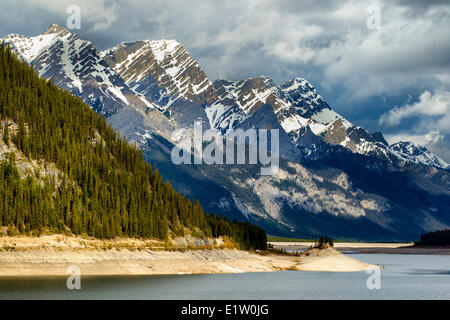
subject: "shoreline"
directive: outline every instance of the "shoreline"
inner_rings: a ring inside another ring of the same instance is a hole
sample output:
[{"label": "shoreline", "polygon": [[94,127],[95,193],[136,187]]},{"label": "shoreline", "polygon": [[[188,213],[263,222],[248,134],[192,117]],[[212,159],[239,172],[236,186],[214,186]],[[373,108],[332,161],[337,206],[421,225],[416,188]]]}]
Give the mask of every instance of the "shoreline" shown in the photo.
[{"label": "shoreline", "polygon": [[[353,272],[382,268],[379,266],[371,265],[352,258],[333,250],[327,249],[315,255],[298,257],[274,255],[260,255],[237,250],[223,249],[218,249],[207,251],[190,251],[179,253],[160,251],[154,258],[144,257],[146,252],[133,252],[133,255],[137,254],[143,256],[139,259],[129,259],[130,252],[126,250],[118,252],[103,252],[103,255],[113,254],[118,256],[116,260],[110,259],[101,260],[96,257],[97,261],[91,262],[84,262],[86,257],[91,258],[102,253],[94,251],[78,253],[78,259],[73,252],[67,251],[62,252],[54,251],[54,255],[72,255],[72,258],[66,261],[48,262],[52,252],[47,251],[45,256],[41,251],[29,251],[14,262],[4,261],[4,255],[0,254],[0,277],[29,276],[68,276],[67,268],[74,265],[80,268],[81,274],[98,276],[107,275],[174,275],[197,274],[224,274],[287,271]],[[35,258],[36,254],[42,256],[40,261],[29,262],[29,258]]]},{"label": "shoreline", "polygon": [[[339,242],[334,244],[335,249],[341,252],[365,254],[408,254],[431,255],[450,255],[450,247],[424,247],[416,246],[412,243],[351,243]],[[278,249],[294,250],[302,251],[314,244],[310,242],[270,242],[274,247]]]},{"label": "shoreline", "polygon": [[[146,247],[126,247],[126,240],[120,240],[121,246],[110,248],[111,240],[100,244],[104,247],[98,248],[99,243],[96,239],[95,246],[86,239],[62,236],[45,236],[37,239],[30,237],[0,237],[0,277],[29,276],[68,276],[67,267],[75,265],[79,267],[82,275],[164,275],[241,273],[287,271],[351,272],[382,268],[379,266],[368,264],[347,256],[332,248],[320,250],[316,249],[311,250],[308,255],[294,256],[289,256],[251,252],[228,248],[214,248],[189,250],[181,248],[174,250],[148,249],[149,243],[145,243]],[[153,248],[161,248],[161,243],[152,243]],[[132,240],[136,246],[141,245],[140,240]],[[57,240],[58,245],[54,244]]]}]

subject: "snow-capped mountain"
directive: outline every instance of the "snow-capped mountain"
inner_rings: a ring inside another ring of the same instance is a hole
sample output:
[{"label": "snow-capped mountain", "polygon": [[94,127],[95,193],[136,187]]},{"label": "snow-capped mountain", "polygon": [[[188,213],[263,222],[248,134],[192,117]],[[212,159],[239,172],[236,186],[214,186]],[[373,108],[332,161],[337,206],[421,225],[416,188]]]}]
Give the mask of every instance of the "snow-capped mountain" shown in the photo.
[{"label": "snow-capped mountain", "polygon": [[[267,104],[271,105],[283,130],[291,136],[291,141],[295,146],[302,147],[313,145],[319,140],[323,139],[327,143],[344,147],[356,153],[378,157],[390,161],[398,162],[399,158],[403,161],[408,161],[445,168],[443,160],[430,161],[424,157],[412,155],[408,157],[403,156],[391,148],[381,133],[371,133],[359,126],[355,126],[342,116],[330,108],[328,104],[311,84],[303,78],[297,78],[285,82],[278,87],[271,79],[264,77],[258,77],[233,82],[224,80],[216,80],[214,84],[219,98],[205,109],[211,126],[225,134],[231,130],[239,127],[244,121],[248,124],[258,120],[252,120],[252,116],[263,106]],[[440,158],[427,151],[435,160]]]},{"label": "snow-capped mountain", "polygon": [[[156,165],[165,178],[169,179],[176,190],[199,200],[208,212],[222,212],[229,217],[258,223],[274,234],[298,236],[326,235],[356,239],[405,239],[439,227],[450,227],[450,174],[445,168],[449,165],[424,148],[407,143],[400,143],[390,146],[381,133],[370,133],[362,127],[356,126],[332,109],[311,83],[299,77],[278,85],[270,78],[260,77],[236,81],[218,80],[211,82],[199,65],[181,44],[172,40],[148,40],[121,44],[99,53],[92,44],[56,25],[52,26],[41,35],[30,37],[12,34],[1,39],[43,76],[79,96],[98,112],[105,115],[110,125],[141,147],[147,160]],[[253,166],[175,166],[171,161],[171,135],[175,129],[192,126],[194,121],[202,118],[205,128],[215,128],[225,136],[233,129],[263,128],[280,130],[280,171],[274,176],[268,177],[255,174],[260,169]]]},{"label": "snow-capped mountain", "polygon": [[48,79],[52,79],[55,84],[80,97],[98,111],[106,115],[111,115],[125,106],[133,105],[142,109],[151,108],[155,105],[143,96],[131,90],[117,73],[103,62],[94,46],[88,41],[79,39],[76,35],[57,25],[52,25],[41,35],[30,37],[14,34],[7,35],[0,40],[9,46],[24,60],[31,64],[38,71],[40,75]]},{"label": "snow-capped mountain", "polygon": [[295,79],[287,81],[281,84],[280,88],[299,115],[305,118],[310,118],[323,125],[327,126],[339,119],[347,129],[353,125],[342,116],[331,109],[328,104],[320,95],[316,89],[306,80],[302,78],[295,78]]},{"label": "snow-capped mountain", "polygon": [[[173,40],[146,40],[132,43],[122,43],[100,54],[106,63],[120,74],[131,88],[157,103],[162,111],[167,111],[176,119],[181,110],[189,109],[207,122],[210,127],[218,130],[225,135],[245,121],[247,125],[252,122],[251,117],[263,106],[267,104],[271,105],[281,128],[290,135],[293,146],[303,146],[315,139],[310,133],[331,144],[339,145],[357,153],[380,157],[389,161],[398,161],[399,154],[391,149],[380,132],[371,134],[361,127],[355,126],[341,115],[334,111],[320,95],[313,85],[303,78],[297,78],[285,82],[278,86],[271,79],[264,76],[237,81],[217,80],[212,83],[198,64],[181,44]],[[431,164],[419,157],[411,162]],[[410,161],[410,158],[401,157],[402,161]],[[441,165],[438,160],[431,165]],[[206,115],[200,110],[198,106],[202,107]],[[176,108],[170,107],[177,104]]]},{"label": "snow-capped mountain", "polygon": [[392,145],[391,148],[395,151],[398,156],[407,161],[418,163],[426,164],[430,166],[445,168],[449,167],[448,163],[434,154],[424,147],[418,146],[411,142],[399,142]]},{"label": "snow-capped mountain", "polygon": [[108,65],[116,70],[131,88],[159,104],[163,108],[169,106],[174,102],[181,99],[201,104],[208,104],[215,100],[216,94],[213,84],[206,75],[198,64],[181,44],[173,40],[147,40],[131,43],[122,43],[110,49],[101,52],[101,56]]},{"label": "snow-capped mountain", "polygon": [[286,81],[280,85],[280,89],[284,92],[287,97],[299,114],[306,118],[310,118],[314,115],[318,113],[322,110],[326,108],[330,109],[327,103],[320,95],[314,87],[306,80],[298,77],[294,79]]},{"label": "snow-capped mountain", "polygon": [[257,111],[263,106],[267,104],[271,105],[279,123],[286,133],[296,130],[307,124],[308,120],[298,115],[292,105],[286,98],[284,94],[275,84],[272,80],[266,77],[261,77],[257,78],[251,78],[240,81],[232,82],[221,80],[215,82],[216,89],[219,95],[216,101],[206,108],[211,126],[222,131],[233,129],[240,122]]},{"label": "snow-capped mountain", "polygon": [[199,65],[181,44],[173,40],[148,40],[131,43],[123,43],[99,53],[91,42],[81,39],[61,26],[53,25],[40,35],[31,37],[13,34],[4,37],[0,40],[9,46],[24,60],[31,64],[42,76],[53,80],[55,84],[81,97],[97,111],[110,117],[125,107],[135,108],[147,117],[149,110],[158,109],[165,112],[166,118],[163,122],[160,114],[153,114],[148,120],[158,118],[157,124],[172,123],[156,128],[156,132],[187,123],[186,118],[192,118],[192,114],[205,120],[209,126],[225,134],[245,121],[247,126],[254,114],[265,105],[270,105],[282,129],[289,135],[294,146],[304,146],[320,138],[327,143],[344,147],[356,153],[381,157],[390,161],[394,159],[446,168],[446,162],[422,147],[388,145],[381,133],[371,134],[361,127],[355,126],[331,108],[312,85],[305,79],[297,78],[285,82],[278,86],[268,77],[251,78],[239,81],[218,80],[211,82]]}]

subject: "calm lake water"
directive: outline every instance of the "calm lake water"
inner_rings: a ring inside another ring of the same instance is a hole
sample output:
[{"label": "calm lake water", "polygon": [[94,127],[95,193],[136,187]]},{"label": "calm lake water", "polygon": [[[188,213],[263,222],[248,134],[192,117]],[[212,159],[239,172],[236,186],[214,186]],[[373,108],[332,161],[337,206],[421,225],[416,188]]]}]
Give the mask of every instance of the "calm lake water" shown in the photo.
[{"label": "calm lake water", "polygon": [[81,278],[81,290],[70,291],[66,288],[66,277],[48,277],[0,278],[0,299],[238,299],[389,299],[450,299],[450,256],[420,255],[350,254],[355,258],[366,262],[386,266],[381,272],[381,290],[371,290],[367,289],[367,280],[371,275],[365,272],[338,273],[326,272],[302,272],[288,271],[284,272],[213,275],[145,276],[106,276],[102,277],[86,276]]}]

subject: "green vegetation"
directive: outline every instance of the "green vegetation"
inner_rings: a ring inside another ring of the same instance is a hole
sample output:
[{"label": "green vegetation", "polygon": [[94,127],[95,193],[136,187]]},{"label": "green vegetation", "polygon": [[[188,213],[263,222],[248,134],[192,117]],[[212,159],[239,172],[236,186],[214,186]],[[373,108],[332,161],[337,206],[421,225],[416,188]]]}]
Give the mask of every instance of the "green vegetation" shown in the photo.
[{"label": "green vegetation", "polygon": [[328,237],[321,237],[315,245],[315,247],[321,249],[325,249],[329,247],[333,247],[334,246],[334,242],[332,238]]},{"label": "green vegetation", "polygon": [[[170,235],[182,235],[189,233],[201,237],[227,235],[243,248],[264,249],[266,245],[266,234],[261,228],[245,223],[231,222],[219,216],[205,215],[199,203],[175,192],[169,182],[164,182],[158,171],[145,161],[140,150],[129,144],[107,124],[105,119],[96,113],[80,100],[51,82],[38,77],[32,68],[17,58],[10,49],[0,45],[0,113],[3,127],[1,131],[5,145],[13,144],[26,158],[38,160],[45,168],[50,163],[57,168],[53,176],[36,173],[22,178],[13,153],[0,163],[0,225],[8,227],[11,234],[18,233],[22,234],[47,229],[60,233],[71,233],[109,239],[119,236],[166,239]],[[10,121],[18,127],[13,131],[10,126]]]},{"label": "green vegetation", "polygon": [[426,234],[422,235],[420,241],[415,243],[416,246],[450,246],[450,230],[441,230],[439,231],[433,232]]},{"label": "green vegetation", "polygon": [[228,236],[233,239],[237,239],[240,245],[245,248],[262,249],[266,249],[267,244],[267,240],[266,233],[263,229],[259,227],[246,222],[237,222],[235,221],[231,222],[227,219],[220,216],[221,215],[215,216],[211,214],[207,216],[207,223],[211,226],[212,232],[212,237],[224,236]]}]

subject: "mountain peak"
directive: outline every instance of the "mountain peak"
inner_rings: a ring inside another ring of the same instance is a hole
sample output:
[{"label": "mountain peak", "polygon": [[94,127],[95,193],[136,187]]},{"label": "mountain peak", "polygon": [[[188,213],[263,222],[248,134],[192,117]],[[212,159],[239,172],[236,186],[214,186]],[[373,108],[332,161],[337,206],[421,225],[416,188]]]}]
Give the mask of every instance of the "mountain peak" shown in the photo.
[{"label": "mountain peak", "polygon": [[296,77],[296,78],[286,81],[279,86],[286,92],[291,92],[301,89],[299,90],[304,90],[311,91],[316,89],[305,79],[300,77]]},{"label": "mountain peak", "polygon": [[144,42],[149,43],[154,45],[155,44],[160,44],[165,46],[170,45],[176,46],[182,44],[177,41],[178,40],[170,39],[160,39],[156,40],[148,39],[147,40],[143,40]]},{"label": "mountain peak", "polygon": [[176,40],[161,39],[163,40],[143,40],[131,43],[123,43],[111,49],[103,51],[100,55],[106,63],[111,67],[136,91],[147,96],[152,100],[158,103],[161,108],[165,109],[177,99],[203,104],[210,103],[216,98],[216,92],[212,83],[198,64],[189,54],[184,46]]},{"label": "mountain peak", "polygon": [[291,82],[298,83],[306,83],[304,82],[308,83],[308,81],[304,78],[300,77],[296,77],[290,81],[293,81]]},{"label": "mountain peak", "polygon": [[436,155],[429,151],[426,147],[417,145],[412,142],[406,141],[400,141],[390,146],[394,151],[398,155],[402,158],[416,163],[421,163],[427,165],[443,168],[448,168],[449,164],[445,161]]},{"label": "mountain peak", "polygon": [[49,28],[42,34],[45,35],[54,34],[58,34],[62,36],[63,36],[69,33],[69,31],[63,27],[59,25],[55,24],[50,25],[52,26],[47,27]]},{"label": "mountain peak", "polygon": [[[306,118],[310,118],[319,113],[325,109],[331,109],[327,103],[313,86],[305,79],[297,76],[296,78],[286,81],[280,85],[280,88],[289,99],[299,115]],[[325,121],[330,124],[338,115],[327,112],[326,115],[331,117],[326,119],[318,120],[321,124]]]}]

